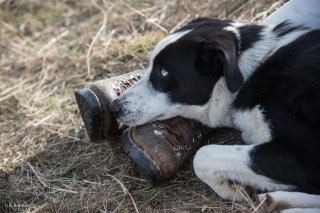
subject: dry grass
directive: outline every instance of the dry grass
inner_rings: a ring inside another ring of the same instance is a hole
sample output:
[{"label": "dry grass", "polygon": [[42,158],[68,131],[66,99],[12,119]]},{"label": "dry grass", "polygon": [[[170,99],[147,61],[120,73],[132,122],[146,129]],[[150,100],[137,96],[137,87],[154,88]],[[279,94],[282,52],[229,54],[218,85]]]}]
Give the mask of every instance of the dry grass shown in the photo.
[{"label": "dry grass", "polygon": [[[137,173],[128,159],[120,150],[116,140],[93,145],[87,139],[73,95],[73,90],[84,86],[91,81],[117,75],[134,69],[146,67],[146,55],[154,45],[170,31],[177,28],[189,20],[198,16],[205,16],[234,19],[247,22],[258,22],[284,2],[284,0],[203,0],[199,1],[187,0],[159,1],[145,0],[120,1],[102,0],[83,1],[69,0],[52,1],[46,0],[0,0],[0,136],[0,211],[7,212],[18,210],[28,212],[177,212],[252,212],[255,204],[250,200],[242,205],[223,201],[212,191],[195,177],[190,162],[185,167],[176,177],[157,187],[152,187]],[[212,139],[214,143],[234,142],[239,140],[238,133],[218,130]],[[4,207],[11,204],[26,205],[23,207]]]}]

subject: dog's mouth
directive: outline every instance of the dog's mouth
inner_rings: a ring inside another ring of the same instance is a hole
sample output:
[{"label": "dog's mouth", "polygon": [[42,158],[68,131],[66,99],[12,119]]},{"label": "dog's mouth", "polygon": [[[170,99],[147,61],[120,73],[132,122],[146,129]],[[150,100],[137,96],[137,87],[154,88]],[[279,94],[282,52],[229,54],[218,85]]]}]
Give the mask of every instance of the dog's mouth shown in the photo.
[{"label": "dog's mouth", "polygon": [[156,116],[155,116],[149,120],[144,122],[134,122],[130,121],[132,120],[128,121],[126,119],[119,117],[118,119],[123,123],[126,125],[131,126],[142,125],[146,123],[158,121],[156,120],[165,120],[166,118],[164,114],[160,114]]},{"label": "dog's mouth", "polygon": [[151,121],[162,120],[166,119],[164,114],[159,114],[161,115],[156,116],[152,119],[153,120]]}]

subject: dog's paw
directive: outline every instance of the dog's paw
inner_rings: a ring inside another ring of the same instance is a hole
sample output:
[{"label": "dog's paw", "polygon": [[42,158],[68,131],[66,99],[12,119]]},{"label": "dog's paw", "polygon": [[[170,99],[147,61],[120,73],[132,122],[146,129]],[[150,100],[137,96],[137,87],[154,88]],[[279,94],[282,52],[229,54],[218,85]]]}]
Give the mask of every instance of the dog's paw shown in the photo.
[{"label": "dog's paw", "polygon": [[222,198],[226,200],[228,200],[236,202],[243,202],[245,199],[246,193],[244,193],[246,190],[246,188],[244,188],[240,185],[232,181],[228,180],[223,180],[225,181],[220,182],[220,184],[215,186],[213,188],[218,195]]},{"label": "dog's paw", "polygon": [[268,213],[272,212],[276,210],[280,210],[285,209],[289,207],[286,203],[280,201],[275,197],[272,194],[274,193],[266,193],[258,195],[258,204],[260,205],[259,210],[259,212],[264,213]]}]

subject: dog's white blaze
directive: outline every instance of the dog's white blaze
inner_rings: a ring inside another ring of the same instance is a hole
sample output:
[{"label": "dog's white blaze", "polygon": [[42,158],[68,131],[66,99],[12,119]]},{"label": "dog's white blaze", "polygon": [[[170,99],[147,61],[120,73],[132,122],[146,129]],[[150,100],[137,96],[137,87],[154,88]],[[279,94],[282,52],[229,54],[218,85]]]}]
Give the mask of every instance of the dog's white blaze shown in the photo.
[{"label": "dog's white blaze", "polygon": [[250,160],[250,153],[254,146],[255,145],[208,145],[199,149],[194,157],[193,164],[196,175],[204,182],[210,186],[216,193],[224,199],[239,201],[243,200],[240,194],[235,191],[226,181],[229,180],[234,181],[239,184],[248,185],[257,189],[270,191],[287,190],[294,188],[291,186],[277,183],[265,176],[257,174],[250,168],[251,163]]},{"label": "dog's white blaze", "polygon": [[238,40],[239,42],[240,40],[240,33],[238,29],[238,27],[241,27],[245,25],[245,24],[237,22],[235,22],[230,25],[232,26],[225,27],[224,30],[232,32],[235,34]]},{"label": "dog's white blaze", "polygon": [[265,60],[282,47],[290,43],[309,31],[307,30],[301,30],[289,33],[286,35],[279,38],[276,35],[273,31],[274,26],[266,26],[266,28],[262,31],[261,36],[261,40],[254,43],[252,47],[242,52],[240,56],[238,64],[241,71],[245,80],[249,78],[252,74],[255,69],[261,64],[265,62]]},{"label": "dog's white blaze", "polygon": [[185,30],[187,31],[183,31],[172,34],[166,37],[158,43],[150,55],[150,62],[152,62],[155,58],[161,51],[162,50],[167,46],[172,43],[176,41],[188,33],[192,31],[190,30]]},{"label": "dog's white blaze", "polygon": [[[265,201],[263,204],[264,209],[270,212],[274,211],[275,209],[283,207],[287,208],[292,211],[286,211],[288,212],[307,212],[305,208],[309,208],[309,212],[320,212],[320,195],[316,195],[297,192],[276,191],[278,192],[272,192],[258,195],[260,202]],[[299,211],[295,208],[299,208],[300,211]]]},{"label": "dog's white blaze", "polygon": [[238,30],[238,29],[233,26],[227,26],[229,27],[225,27],[224,30],[229,31],[234,33],[238,39],[239,41],[240,37],[240,34]]},{"label": "dog's white blaze", "polygon": [[257,106],[252,109],[249,110],[239,111],[234,112],[232,116],[234,124],[237,129],[241,130],[241,135],[244,141],[249,144],[258,144],[268,142],[272,139],[270,124],[270,123],[266,121],[264,117],[263,110],[260,106]]},{"label": "dog's white blaze", "polygon": [[231,24],[233,25],[231,26],[237,27],[235,28],[241,27],[246,25],[246,24],[239,22],[235,22]]}]

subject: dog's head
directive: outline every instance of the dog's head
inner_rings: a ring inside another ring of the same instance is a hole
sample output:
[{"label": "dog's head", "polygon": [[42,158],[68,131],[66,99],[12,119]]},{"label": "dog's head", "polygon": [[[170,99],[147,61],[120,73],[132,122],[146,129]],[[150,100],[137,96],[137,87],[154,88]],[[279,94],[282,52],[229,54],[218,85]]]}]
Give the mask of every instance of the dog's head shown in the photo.
[{"label": "dog's head", "polygon": [[213,89],[218,80],[224,77],[228,90],[233,93],[239,89],[244,81],[238,66],[237,57],[237,52],[238,44],[236,36],[232,31],[224,30],[233,22],[210,19],[200,19],[191,22],[176,32],[168,36],[158,43],[150,56],[149,66],[146,71],[144,77],[137,83],[126,91],[110,105],[110,108],[122,122],[130,126],[142,124],[152,120],[161,120],[170,118],[176,116],[183,116],[187,117],[185,107],[205,105],[209,100],[212,94]]}]

